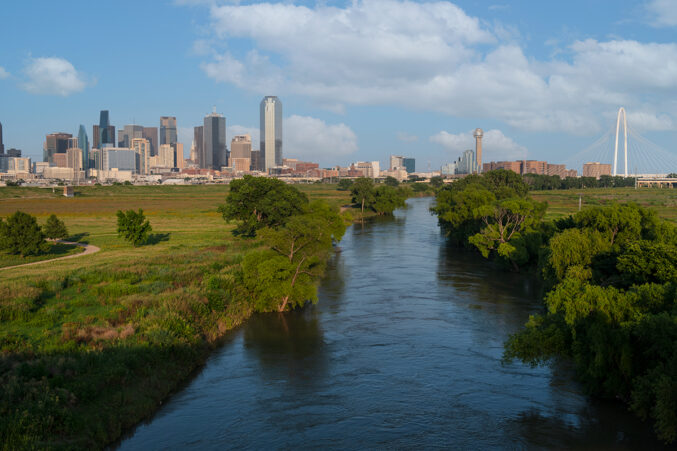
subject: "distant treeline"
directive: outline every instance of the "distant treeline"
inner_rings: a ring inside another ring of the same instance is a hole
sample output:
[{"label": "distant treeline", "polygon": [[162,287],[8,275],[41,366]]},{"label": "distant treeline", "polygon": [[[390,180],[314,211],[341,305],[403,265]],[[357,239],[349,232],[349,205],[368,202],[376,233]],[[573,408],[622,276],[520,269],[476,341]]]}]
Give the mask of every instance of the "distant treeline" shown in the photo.
[{"label": "distant treeline", "polygon": [[529,180],[538,180],[546,176],[522,177],[510,171],[499,170],[470,176],[439,189],[433,210],[450,240],[456,244],[476,248],[484,257],[496,260],[515,270],[529,267],[537,270],[545,283],[545,312],[531,316],[524,329],[511,337],[505,345],[505,361],[516,358],[532,365],[545,364],[558,357],[575,361],[578,378],[592,395],[624,401],[634,413],[644,420],[652,420],[657,436],[669,444],[677,440],[677,227],[658,217],[655,212],[632,203],[616,203],[588,208],[568,217],[554,221],[543,220],[547,205],[528,198]]},{"label": "distant treeline", "polygon": [[594,177],[568,177],[563,179],[556,175],[525,174],[523,177],[526,184],[533,190],[577,189],[594,188],[635,187],[635,178],[618,176],[602,175],[598,180]]}]

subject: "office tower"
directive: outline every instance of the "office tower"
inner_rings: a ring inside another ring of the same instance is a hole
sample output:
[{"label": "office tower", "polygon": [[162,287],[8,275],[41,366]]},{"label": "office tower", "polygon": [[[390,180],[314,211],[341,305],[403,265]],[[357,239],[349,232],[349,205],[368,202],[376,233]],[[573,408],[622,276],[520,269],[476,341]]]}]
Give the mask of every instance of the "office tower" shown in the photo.
[{"label": "office tower", "polygon": [[150,140],[143,138],[133,138],[131,144],[131,148],[138,154],[139,158],[139,173],[147,175],[150,173],[150,169],[149,160],[151,156],[151,151]]},{"label": "office tower", "polygon": [[158,127],[143,127],[143,132],[142,137],[150,142],[150,156],[157,155],[158,151]]},{"label": "office tower", "polygon": [[204,138],[203,142],[205,159],[203,167],[211,169],[219,169],[223,166],[227,166],[226,141],[226,117],[214,112],[204,117]]},{"label": "office tower", "polygon": [[68,167],[68,164],[67,153],[56,153],[51,156],[50,166],[57,167]]},{"label": "office tower", "polygon": [[139,125],[125,125],[123,129],[118,132],[118,147],[122,147],[127,148],[131,147],[131,143],[133,139],[139,138],[143,138],[144,127]]},{"label": "office tower", "polygon": [[411,173],[415,172],[415,159],[413,158],[403,158],[403,167],[405,168],[407,173]]},{"label": "office tower", "polygon": [[78,148],[79,146],[77,137],[72,137],[68,139],[67,149],[74,148]]},{"label": "office tower", "polygon": [[169,168],[173,168],[175,159],[175,150],[173,145],[167,144],[160,144],[157,162],[157,167]]},{"label": "office tower", "polygon": [[46,135],[46,140],[44,144],[43,151],[43,161],[51,163],[53,162],[53,156],[56,154],[65,154],[68,147],[68,140],[72,138],[72,134],[64,133],[54,133]]},{"label": "office tower", "polygon": [[128,171],[137,172],[139,165],[139,158],[137,153],[131,149],[127,148],[122,148],[109,147],[101,149],[102,161],[102,171],[109,171],[113,169],[116,169],[120,171]]},{"label": "office tower", "polygon": [[193,161],[201,168],[206,168],[204,163],[205,159],[204,150],[204,126],[195,126],[194,129],[194,140],[196,159]]},{"label": "office tower", "polygon": [[172,148],[174,152],[174,167],[180,169],[184,169],[184,158],[183,143],[177,143],[172,144]]},{"label": "office tower", "polygon": [[275,96],[267,96],[260,102],[260,149],[265,171],[273,167],[282,165],[282,105],[280,100]]},{"label": "office tower", "polygon": [[603,164],[599,162],[588,162],[583,165],[583,177],[594,177],[598,179],[603,175],[611,175],[611,164]]},{"label": "office tower", "polygon": [[99,140],[100,139],[99,126],[97,125],[93,125],[92,130],[92,148],[100,149],[101,148]]},{"label": "office tower", "polygon": [[21,149],[11,148],[7,150],[6,155],[6,156],[10,157],[14,157],[18,158],[21,157]]},{"label": "office tower", "polygon": [[196,163],[198,158],[197,153],[196,145],[195,144],[195,140],[193,140],[191,145],[190,152],[190,158],[189,156],[190,161],[194,164]]},{"label": "office tower", "polygon": [[77,172],[81,171],[83,168],[82,164],[83,160],[83,155],[82,157],[83,152],[81,148],[76,147],[72,147],[67,150],[66,155],[66,167],[70,168]]},{"label": "office tower", "polygon": [[90,155],[89,154],[89,144],[87,135],[86,130],[84,125],[80,125],[79,128],[78,138],[79,146],[82,151],[82,169],[86,171],[90,167],[89,164]]},{"label": "office tower", "polygon": [[160,139],[159,144],[161,145],[166,144],[170,145],[177,142],[177,132],[176,117],[162,116],[160,124]]},{"label": "office tower", "polygon": [[483,131],[481,128],[477,128],[474,132],[474,136],[476,141],[476,151],[475,153],[476,157],[475,168],[476,172],[481,173],[482,171],[482,143]]},{"label": "office tower", "polygon": [[2,124],[0,121],[0,155],[3,155],[5,151],[4,148],[3,139],[3,135]]},{"label": "office tower", "polygon": [[231,158],[244,158],[251,159],[251,138],[249,134],[239,135],[234,136],[231,142]]},{"label": "office tower", "polygon": [[251,152],[251,164],[250,166],[251,170],[256,171],[262,171],[263,169],[263,161],[261,155],[261,151],[259,150],[255,150]]},{"label": "office tower", "polygon": [[102,148],[107,145],[115,147],[115,127],[110,125],[109,118],[109,110],[102,110],[100,113],[100,120],[98,128],[98,146]]},{"label": "office tower", "polygon": [[402,156],[390,155],[390,163],[389,170],[392,171],[398,168],[400,168],[404,167],[404,157]]}]

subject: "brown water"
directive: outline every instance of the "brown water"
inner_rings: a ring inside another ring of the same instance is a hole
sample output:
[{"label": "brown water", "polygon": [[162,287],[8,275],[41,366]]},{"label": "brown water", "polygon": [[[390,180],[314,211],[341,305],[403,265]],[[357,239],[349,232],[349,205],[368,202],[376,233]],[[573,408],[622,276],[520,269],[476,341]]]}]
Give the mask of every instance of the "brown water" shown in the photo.
[{"label": "brown water", "polygon": [[416,448],[506,449],[523,448],[657,448],[649,429],[626,412],[622,404],[595,401],[583,395],[570,369],[562,365],[533,369],[518,363],[501,365],[503,341],[541,307],[534,279],[501,271],[474,254],[448,247],[428,209],[432,199],[412,199],[408,209],[396,212],[395,218],[350,227],[319,290],[319,304],[292,313],[257,315],[231,334],[226,344],[212,356],[205,367],[184,389],[172,397],[147,424],[141,425],[119,446],[123,449]]}]

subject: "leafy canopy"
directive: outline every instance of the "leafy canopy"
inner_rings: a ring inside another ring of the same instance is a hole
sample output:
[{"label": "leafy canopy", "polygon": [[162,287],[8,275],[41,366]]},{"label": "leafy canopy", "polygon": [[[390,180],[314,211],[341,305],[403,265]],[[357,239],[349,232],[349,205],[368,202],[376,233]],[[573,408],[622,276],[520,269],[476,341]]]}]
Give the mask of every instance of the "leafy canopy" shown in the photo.
[{"label": "leafy canopy", "polygon": [[235,180],[230,183],[230,190],[225,204],[221,205],[218,210],[226,221],[235,220],[239,222],[233,233],[237,235],[252,237],[256,235],[256,231],[263,227],[271,227],[276,228],[284,225],[290,216],[303,213],[309,204],[307,196],[294,187],[274,178],[258,177],[247,175],[242,179]]},{"label": "leafy canopy", "polygon": [[131,210],[123,211],[118,209],[117,216],[118,220],[117,222],[118,226],[117,230],[118,236],[123,238],[135,246],[140,246],[146,243],[152,228],[149,222],[145,217],[141,208],[137,211]]},{"label": "leafy canopy", "polygon": [[0,248],[1,248],[12,254],[20,254],[21,256],[38,255],[49,250],[49,246],[45,241],[45,237],[34,216],[21,211],[17,211],[4,221],[0,218]]},{"label": "leafy canopy", "polygon": [[57,215],[51,214],[43,227],[43,230],[46,237],[52,239],[64,239],[68,237],[67,229],[63,221],[59,220],[56,216]]}]

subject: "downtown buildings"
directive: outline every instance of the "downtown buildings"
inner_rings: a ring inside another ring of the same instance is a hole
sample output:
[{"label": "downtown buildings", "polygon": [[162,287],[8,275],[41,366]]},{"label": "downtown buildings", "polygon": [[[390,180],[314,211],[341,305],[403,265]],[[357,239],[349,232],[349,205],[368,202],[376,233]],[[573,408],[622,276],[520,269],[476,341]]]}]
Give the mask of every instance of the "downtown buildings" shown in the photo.
[{"label": "downtown buildings", "polygon": [[283,166],[282,143],[282,102],[275,96],[267,96],[260,102],[260,149],[263,162],[263,168],[259,168],[266,172],[275,167]]}]

